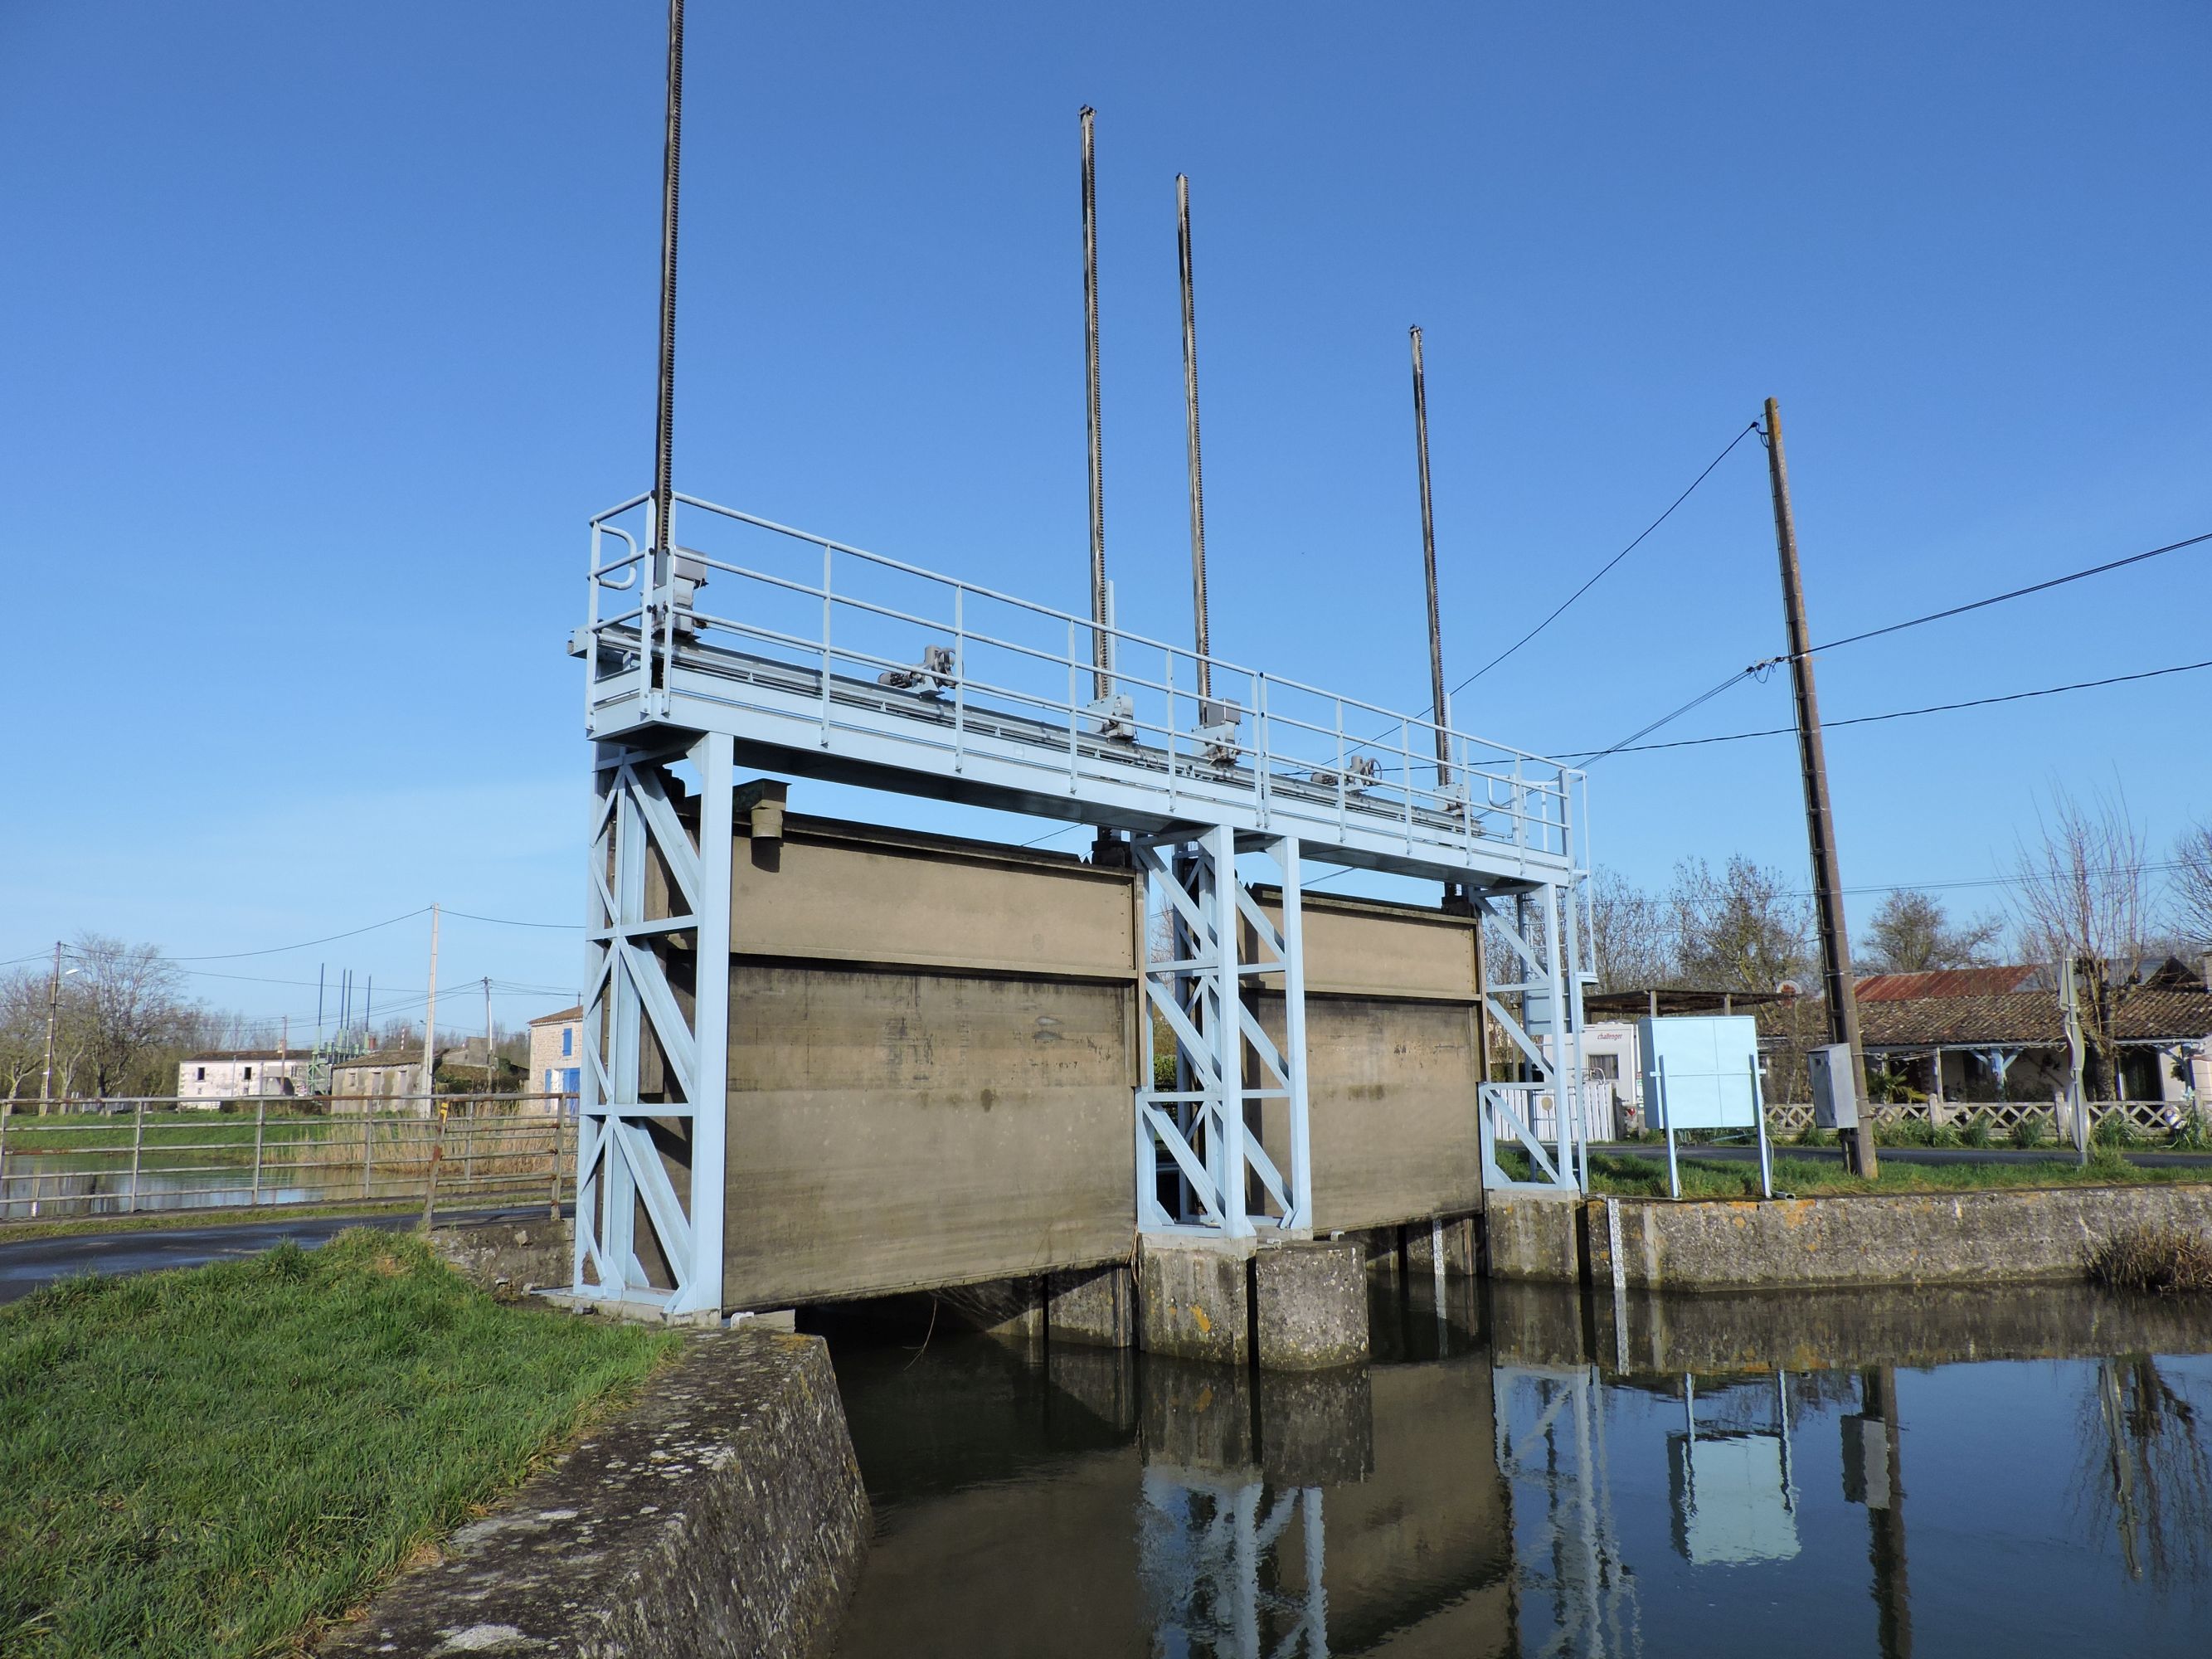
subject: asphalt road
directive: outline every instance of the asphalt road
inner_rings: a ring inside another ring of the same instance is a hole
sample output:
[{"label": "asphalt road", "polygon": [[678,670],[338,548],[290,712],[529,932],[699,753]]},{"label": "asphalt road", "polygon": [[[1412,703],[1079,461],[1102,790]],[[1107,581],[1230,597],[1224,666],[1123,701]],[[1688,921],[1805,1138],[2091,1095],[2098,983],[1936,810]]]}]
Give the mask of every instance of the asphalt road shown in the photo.
[{"label": "asphalt road", "polygon": [[[59,1278],[88,1273],[121,1274],[196,1266],[264,1252],[288,1238],[310,1248],[321,1245],[344,1230],[363,1227],[405,1231],[417,1224],[419,1215],[402,1214],[326,1217],[305,1214],[276,1220],[201,1228],[154,1228],[107,1234],[76,1234],[0,1244],[0,1304],[21,1298]],[[441,1222],[447,1224],[544,1218],[547,1208],[541,1205],[441,1214]]]},{"label": "asphalt road", "polygon": [[[1897,1147],[1880,1147],[1881,1161],[1923,1164],[2037,1163],[2074,1158],[2071,1146],[2029,1151],[2005,1148]],[[2212,1153],[2140,1151],[2128,1152],[2129,1161],[2144,1167],[2212,1167]],[[1755,1146],[1683,1146],[1679,1148],[1680,1157],[1709,1160],[1757,1162]],[[1662,1143],[1594,1143],[1593,1152],[1664,1160],[1667,1152]],[[1792,1144],[1774,1146],[1775,1157],[1841,1162],[1841,1147],[1806,1147]]]}]

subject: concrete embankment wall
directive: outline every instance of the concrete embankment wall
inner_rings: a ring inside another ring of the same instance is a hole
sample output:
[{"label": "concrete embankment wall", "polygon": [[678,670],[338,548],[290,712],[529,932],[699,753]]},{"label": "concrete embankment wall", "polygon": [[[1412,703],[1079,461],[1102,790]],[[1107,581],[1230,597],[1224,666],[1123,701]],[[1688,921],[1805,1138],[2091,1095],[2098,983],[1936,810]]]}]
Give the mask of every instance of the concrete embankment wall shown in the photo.
[{"label": "concrete embankment wall", "polygon": [[1541,1366],[1589,1364],[1630,1375],[1838,1371],[1874,1365],[1923,1369],[1966,1361],[2046,1360],[2123,1352],[2184,1354],[2212,1351],[2212,1323],[2197,1298],[2120,1296],[2083,1284],[2013,1285],[1996,1296],[1980,1287],[1920,1285],[1902,1292],[1894,1286],[1722,1291],[1692,1296],[1630,1291],[1618,1299],[1602,1292],[1580,1296],[1548,1285],[1494,1282],[1487,1287],[1488,1336],[1499,1364]]},{"label": "concrete embankment wall", "polygon": [[869,1511],[826,1346],[818,1338],[730,1331],[695,1340],[672,1369],[652,1380],[638,1404],[596,1430],[489,1515],[447,1539],[436,1563],[404,1576],[315,1650],[325,1659],[471,1652],[526,1653],[560,1659],[677,1659],[727,1653],[796,1659],[820,1650],[857,1578],[869,1531]]},{"label": "concrete embankment wall", "polygon": [[1620,1285],[1632,1290],[1714,1291],[1770,1287],[1899,1285],[1983,1285],[2081,1280],[2091,1250],[2129,1227],[2172,1227],[2212,1237],[2212,1183],[2150,1186],[2060,1188],[1951,1194],[1853,1194],[1771,1200],[1593,1200],[1577,1202],[1492,1194],[1486,1220],[1489,1272],[1503,1279],[1615,1281],[1613,1243],[1617,1221]]}]

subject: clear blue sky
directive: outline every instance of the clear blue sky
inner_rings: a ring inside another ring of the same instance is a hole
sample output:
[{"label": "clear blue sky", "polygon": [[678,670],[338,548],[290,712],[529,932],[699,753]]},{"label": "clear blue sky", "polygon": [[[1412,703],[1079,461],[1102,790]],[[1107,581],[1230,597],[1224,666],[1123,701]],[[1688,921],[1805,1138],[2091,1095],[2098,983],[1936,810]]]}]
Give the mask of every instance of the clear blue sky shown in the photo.
[{"label": "clear blue sky", "polygon": [[[692,4],[678,468],[682,488],[1079,611],[1085,545],[1075,110],[1098,106],[1109,553],[1126,625],[1182,638],[1187,617],[1172,177],[1194,179],[1217,650],[1405,708],[1425,702],[1405,326],[1426,328],[1448,667],[1457,680],[1626,544],[1773,394],[1786,418],[1815,633],[1832,636],[2211,529],[2212,15],[2198,5],[771,7]],[[8,228],[0,335],[10,767],[0,823],[0,957],[89,926],[198,957],[307,939],[427,904],[545,922],[580,918],[586,752],[566,633],[580,619],[586,514],[646,486],[650,464],[663,8],[648,1],[353,6],[14,3],[0,9],[0,212]],[[1984,878],[2005,864],[2039,787],[2123,783],[2159,844],[2212,806],[2212,674],[1835,733],[1830,753],[1849,885]],[[1781,643],[1761,454],[1747,442],[1674,519],[1522,657],[1461,697],[1462,723],[1545,750],[1602,746]],[[2212,556],[2200,550],[1824,659],[1823,707],[1834,718],[2212,658]],[[1650,884],[1691,853],[1806,868],[1792,745],[1779,739],[1610,759],[1593,773],[1600,859]],[[258,1013],[312,1014],[318,961],[419,988],[425,929],[418,921],[304,952],[200,963],[199,994]],[[444,978],[573,986],[575,935],[453,922]],[[1786,680],[1740,687],[1674,728],[1683,737],[1788,723]],[[802,784],[800,808],[948,818]]]}]

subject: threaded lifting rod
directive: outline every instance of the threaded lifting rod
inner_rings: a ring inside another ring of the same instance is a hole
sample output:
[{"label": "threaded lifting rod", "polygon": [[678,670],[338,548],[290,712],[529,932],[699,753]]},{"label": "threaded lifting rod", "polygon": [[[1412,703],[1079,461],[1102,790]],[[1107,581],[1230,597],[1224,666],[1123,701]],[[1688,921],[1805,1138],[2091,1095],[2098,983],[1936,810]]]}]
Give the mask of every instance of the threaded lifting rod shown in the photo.
[{"label": "threaded lifting rod", "polygon": [[1416,325],[1410,329],[1413,381],[1431,685],[1438,786],[1440,790],[1449,782],[1448,725],[1442,659],[1439,606],[1434,536],[1425,400],[1422,330]]},{"label": "threaded lifting rod", "polygon": [[1099,316],[1097,246],[1093,109],[1086,105],[1079,112],[1081,135],[1081,187],[1085,267],[1091,615],[1093,624],[1094,697],[1103,700],[1111,694],[1110,648],[1107,633],[1107,580],[1105,568],[1100,377]]},{"label": "threaded lifting rod", "polygon": [[666,580],[666,560],[675,544],[672,531],[672,428],[675,368],[678,222],[684,0],[669,0],[663,191],[659,396],[653,495],[655,538],[663,556],[653,574],[656,583]]},{"label": "threaded lifting rod", "polygon": [[1211,697],[1210,638],[1205,544],[1192,251],[1188,176],[1178,174],[1176,179],[1184,371],[1187,411],[1187,440],[1195,647],[1199,696],[1202,701]]}]

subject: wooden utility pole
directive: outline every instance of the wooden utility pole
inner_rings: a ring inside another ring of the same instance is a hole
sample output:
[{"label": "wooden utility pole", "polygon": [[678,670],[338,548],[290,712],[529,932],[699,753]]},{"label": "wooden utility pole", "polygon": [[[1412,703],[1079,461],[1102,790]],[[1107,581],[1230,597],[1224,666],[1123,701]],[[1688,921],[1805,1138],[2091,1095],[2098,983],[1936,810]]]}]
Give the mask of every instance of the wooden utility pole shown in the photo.
[{"label": "wooden utility pole", "polygon": [[44,1064],[40,1097],[40,1113],[43,1116],[50,1109],[59,984],[62,975],[61,960],[64,947],[62,942],[57,941],[54,950],[50,988],[48,1013],[46,1028]]},{"label": "wooden utility pole", "polygon": [[1778,403],[1771,398],[1765,402],[1765,437],[1784,605],[1808,838],[1813,867],[1830,1042],[1849,1044],[1854,1091],[1863,1108],[1857,1127],[1844,1133],[1847,1164],[1852,1173],[1869,1178],[1878,1174],[1878,1158],[1866,1087],[1863,1051],[1849,945],[1800,566]]},{"label": "wooden utility pole", "polygon": [[426,1026],[422,1066],[423,1095],[427,1097],[434,1096],[434,1049],[440,913],[438,905],[434,902],[431,908],[432,918]]},{"label": "wooden utility pole", "polygon": [[434,1224],[439,1168],[442,1150],[443,1122],[434,1092],[434,1052],[440,908],[434,902],[431,908],[432,925],[428,990],[422,1066],[423,1093],[427,1100],[430,1127],[422,1228],[427,1233]]}]

